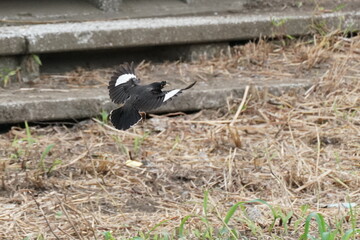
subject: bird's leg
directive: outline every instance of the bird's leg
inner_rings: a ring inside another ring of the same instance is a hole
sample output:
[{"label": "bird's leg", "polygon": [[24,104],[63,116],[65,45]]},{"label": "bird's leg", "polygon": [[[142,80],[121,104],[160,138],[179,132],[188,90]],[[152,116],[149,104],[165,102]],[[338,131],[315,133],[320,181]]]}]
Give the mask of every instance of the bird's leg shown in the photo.
[{"label": "bird's leg", "polygon": [[143,121],[144,120],[146,119],[146,113],[144,112],[139,112]]}]

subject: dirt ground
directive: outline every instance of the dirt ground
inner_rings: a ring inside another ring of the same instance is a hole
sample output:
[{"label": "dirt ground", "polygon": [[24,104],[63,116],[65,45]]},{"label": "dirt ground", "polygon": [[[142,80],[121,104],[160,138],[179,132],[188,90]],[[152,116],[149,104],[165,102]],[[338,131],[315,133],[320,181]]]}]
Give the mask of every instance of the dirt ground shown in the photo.
[{"label": "dirt ground", "polygon": [[[229,96],[228,105],[221,109],[202,111],[188,115],[180,113],[150,117],[129,131],[118,131],[106,123],[106,116],[74,123],[54,123],[47,126],[32,126],[27,129],[13,127],[9,132],[0,135],[0,175],[1,179],[0,200],[0,239],[34,239],[40,236],[44,239],[103,239],[103,233],[108,232],[120,239],[136,236],[141,232],[146,232],[166,219],[154,232],[174,234],[182,218],[191,214],[202,215],[204,191],[209,190],[209,204],[208,217],[215,226],[221,226],[221,221],[230,207],[240,201],[259,199],[266,201],[283,213],[294,212],[293,219],[285,232],[283,224],[278,222],[271,232],[266,231],[272,220],[269,211],[260,204],[251,204],[246,207],[250,219],[262,230],[261,239],[272,239],[276,236],[282,239],[297,239],[303,232],[303,226],[296,226],[297,219],[301,222],[312,211],[321,212],[332,227],[338,219],[349,218],[348,209],[330,208],[328,204],[349,202],[360,204],[360,37],[348,37],[335,33],[325,36],[318,36],[306,41],[294,40],[286,44],[262,41],[235,48],[218,58],[191,63],[165,63],[162,69],[172,66],[190,76],[194,75],[205,79],[209,75],[221,74],[236,78],[238,71],[260,77],[278,79],[297,76],[314,79],[314,85],[305,91],[291,92],[279,97],[251,87],[243,99],[234,99]],[[231,221],[231,226],[250,239],[259,239],[244,221],[243,212],[239,211]],[[137,69],[146,77],[148,72],[162,67],[143,62]],[[66,82],[78,83],[81,78],[71,77],[97,73],[69,73]],[[187,229],[201,228],[202,222],[194,217],[187,224]],[[344,221],[345,230],[352,223]],[[255,217],[251,217],[249,212],[256,212]],[[96,84],[105,84],[99,81],[93,78]]]},{"label": "dirt ground", "polygon": [[286,10],[303,11],[319,11],[350,10],[354,9],[360,5],[359,1],[347,0],[339,0],[335,1],[329,0],[300,1],[296,0],[279,0],[269,1],[253,0],[245,2],[244,6],[247,10],[264,11],[268,11],[275,12],[280,10],[282,11]]}]

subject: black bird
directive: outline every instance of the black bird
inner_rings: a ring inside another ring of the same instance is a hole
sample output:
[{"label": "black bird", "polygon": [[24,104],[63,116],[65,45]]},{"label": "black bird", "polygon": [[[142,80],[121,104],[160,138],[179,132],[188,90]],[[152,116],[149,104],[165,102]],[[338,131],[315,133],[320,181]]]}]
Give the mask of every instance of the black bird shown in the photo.
[{"label": "black bird", "polygon": [[118,69],[113,74],[108,86],[110,98],[115,104],[124,104],[121,107],[110,112],[110,119],[115,128],[121,130],[125,130],[139,122],[142,118],[138,111],[148,111],[159,107],[184,90],[188,89],[195,85],[196,81],[182,89],[176,89],[168,91],[162,91],[167,81],[156,82],[146,85],[139,85],[140,79],[135,75],[134,64],[132,61],[131,66],[127,63],[120,65]]}]

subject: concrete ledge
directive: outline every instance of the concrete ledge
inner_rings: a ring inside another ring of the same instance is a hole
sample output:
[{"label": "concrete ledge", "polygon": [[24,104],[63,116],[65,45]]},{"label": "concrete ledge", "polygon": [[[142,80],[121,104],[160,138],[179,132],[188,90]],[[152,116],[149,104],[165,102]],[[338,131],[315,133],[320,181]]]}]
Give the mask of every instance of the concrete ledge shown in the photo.
[{"label": "concrete ledge", "polygon": [[26,39],[24,35],[17,33],[13,33],[5,31],[2,31],[2,28],[0,28],[0,55],[5,55],[24,54],[27,50],[27,48]]},{"label": "concrete ledge", "polygon": [[119,10],[121,5],[123,1],[124,0],[86,0],[93,4],[100,9],[107,12],[115,12]]},{"label": "concrete ledge", "polygon": [[[9,123],[15,123],[27,121],[72,119],[92,117],[100,114],[102,110],[110,111],[116,107],[109,99],[106,87],[99,89],[79,89],[65,90],[43,89],[32,89],[8,90],[0,92],[0,124]],[[227,88],[217,88],[214,86],[203,87],[207,85],[199,83],[191,90],[185,92],[174,99],[167,104],[156,110],[152,113],[183,111],[190,111],[213,108],[218,108],[226,105],[226,99],[231,96],[235,98],[240,98],[243,94],[246,82],[227,82],[223,79],[223,85]],[[300,81],[297,79],[296,81],[282,82],[263,82],[253,83],[253,85],[260,89],[266,89],[273,94],[279,95],[291,89],[299,90],[311,86],[310,80],[304,80]]]},{"label": "concrete ledge", "polygon": [[[0,55],[31,53],[42,53],[97,49],[121,48],[160,45],[228,41],[256,38],[260,36],[270,36],[274,33],[280,35],[303,35],[309,33],[309,26],[319,20],[329,28],[337,28],[341,26],[345,29],[360,30],[360,12],[339,12],[337,13],[327,13],[317,16],[310,14],[288,15],[284,14],[250,15],[237,14],[222,16],[207,16],[151,18],[108,21],[101,21],[74,23],[48,24],[0,27],[0,42],[4,43],[0,49]],[[280,29],[275,27],[271,22],[282,19],[287,19]]]}]

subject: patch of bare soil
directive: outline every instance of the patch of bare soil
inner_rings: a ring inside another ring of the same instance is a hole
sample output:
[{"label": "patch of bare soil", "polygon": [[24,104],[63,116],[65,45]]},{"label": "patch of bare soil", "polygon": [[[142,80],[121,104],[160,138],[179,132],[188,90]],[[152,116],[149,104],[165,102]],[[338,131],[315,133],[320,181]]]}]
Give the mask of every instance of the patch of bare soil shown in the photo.
[{"label": "patch of bare soil", "polygon": [[329,12],[339,11],[342,10],[346,10],[350,11],[360,7],[360,3],[358,1],[350,0],[345,1],[343,0],[339,0],[335,1],[331,0],[316,0],[312,1],[290,0],[275,0],[271,1],[253,0],[248,0],[244,5],[247,11],[263,12],[267,12],[292,11],[314,11],[314,13]]},{"label": "patch of bare soil", "polygon": [[[316,72],[312,88],[299,93],[288,93],[280,97],[251,89],[243,99],[233,99],[229,97],[228,106],[217,110],[206,110],[190,115],[164,116],[153,116],[126,132],[117,130],[97,120],[89,120],[67,127],[60,124],[41,128],[34,126],[28,131],[14,126],[8,133],[0,135],[0,188],[0,239],[12,239],[35,238],[42,234],[45,239],[101,239],[103,231],[111,231],[114,236],[125,237],[135,236],[139,231],[147,231],[163,220],[168,220],[155,231],[172,233],[185,215],[202,213],[203,191],[210,190],[210,209],[209,218],[220,227],[222,223],[217,217],[217,213],[223,217],[229,208],[237,202],[261,198],[285,212],[295,211],[287,236],[280,225],[262,239],[270,239],[272,235],[278,233],[286,239],[296,239],[304,229],[295,227],[293,223],[304,216],[300,207],[306,204],[310,207],[306,213],[313,211],[321,212],[330,224],[335,224],[334,214],[339,217],[349,217],[348,211],[321,207],[331,203],[360,202],[360,37],[346,38],[341,36],[318,39],[312,44],[299,42],[288,48],[280,48],[264,41],[249,44],[219,58],[191,64],[168,63],[154,67],[150,64],[143,64],[138,67],[138,71],[162,71],[170,66],[187,75],[206,79],[210,75],[227,74],[231,77],[239,72],[256,75],[261,72],[270,78],[278,78],[299,75],[306,77],[309,72]],[[249,206],[247,210],[256,212],[254,221],[265,229],[271,223],[272,217],[268,213],[255,210]],[[238,220],[239,212],[231,222],[244,236],[253,237],[245,223]],[[202,225],[200,220],[193,219],[187,224],[191,227]]]}]

